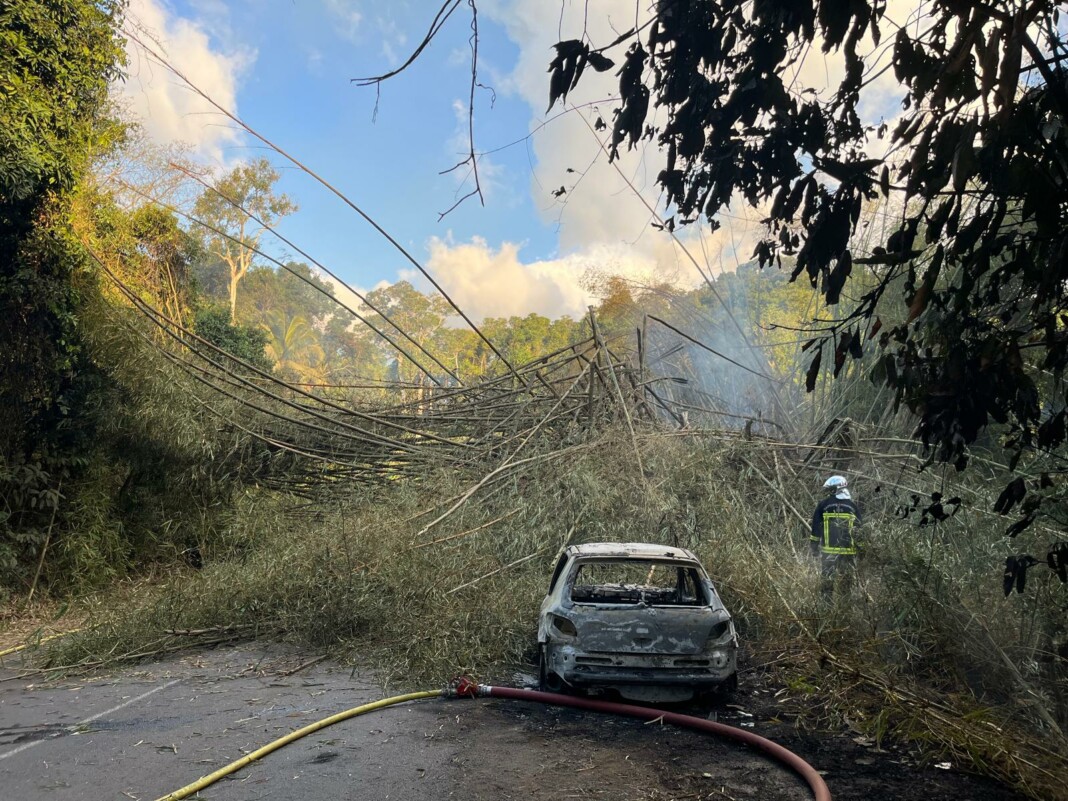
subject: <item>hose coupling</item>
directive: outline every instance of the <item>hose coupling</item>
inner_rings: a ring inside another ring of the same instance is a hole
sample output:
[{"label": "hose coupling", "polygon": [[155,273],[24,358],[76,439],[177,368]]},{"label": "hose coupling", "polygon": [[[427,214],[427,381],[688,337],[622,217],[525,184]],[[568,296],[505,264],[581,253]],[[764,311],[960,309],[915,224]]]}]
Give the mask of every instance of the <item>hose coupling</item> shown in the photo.
[{"label": "hose coupling", "polygon": [[456,698],[485,696],[489,694],[489,687],[479,685],[476,681],[469,677],[465,676],[461,676],[453,679],[442,691],[442,696],[446,698]]}]

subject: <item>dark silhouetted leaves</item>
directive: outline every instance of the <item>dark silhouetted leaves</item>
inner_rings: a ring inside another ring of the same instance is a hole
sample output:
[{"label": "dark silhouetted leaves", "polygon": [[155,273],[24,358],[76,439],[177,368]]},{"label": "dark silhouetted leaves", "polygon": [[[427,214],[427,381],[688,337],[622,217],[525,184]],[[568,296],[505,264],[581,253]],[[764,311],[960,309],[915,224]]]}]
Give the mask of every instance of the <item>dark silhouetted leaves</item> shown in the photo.
[{"label": "dark silhouetted leaves", "polygon": [[640,44],[635,44],[628,52],[623,66],[619,72],[620,84],[620,95],[624,98],[622,107],[616,110],[609,158],[618,158],[618,146],[626,139],[630,147],[637,143],[642,134],[650,100],[649,88],[641,81],[648,55]]},{"label": "dark silhouetted leaves", "polygon": [[548,112],[558,100],[565,103],[568,94],[577,84],[587,64],[600,73],[611,69],[615,62],[598,52],[591,52],[589,45],[579,40],[567,40],[555,44],[556,54],[549,67],[550,79]]},{"label": "dark silhouetted leaves", "polygon": [[822,356],[822,349],[818,349],[806,373],[806,392],[813,392],[819,372]]},{"label": "dark silhouetted leaves", "polygon": [[961,500],[958,496],[944,501],[941,493],[937,492],[931,494],[931,503],[923,510],[919,525],[922,527],[947,520],[956,514],[960,510]]},{"label": "dark silhouetted leaves", "polygon": [[1066,410],[1062,410],[1038,426],[1036,436],[1036,443],[1040,449],[1054,449],[1064,442],[1066,435]]},{"label": "dark silhouetted leaves", "polygon": [[591,52],[588,56],[588,60],[591,67],[598,72],[604,72],[614,67],[614,62],[610,59],[597,52]]},{"label": "dark silhouetted leaves", "polygon": [[1008,484],[1002,491],[994,505],[994,511],[1002,515],[1008,514],[1011,509],[1024,498],[1027,492],[1024,479],[1018,477]]},{"label": "dark silhouetted leaves", "polygon": [[1004,533],[1005,537],[1014,538],[1028,528],[1034,523],[1036,516],[1032,515],[1026,515],[1009,526]]},{"label": "dark silhouetted leaves", "polygon": [[1047,555],[1047,564],[1051,570],[1055,572],[1062,583],[1068,583],[1068,542],[1063,542],[1052,546]]},{"label": "dark silhouetted leaves", "polygon": [[1014,556],[1010,556],[1006,560],[1003,576],[1003,589],[1005,596],[1009,595],[1015,587],[1018,594],[1022,594],[1026,584],[1026,576],[1027,570],[1039,563],[1035,558],[1027,554],[1022,554]]},{"label": "dark silhouetted leaves", "polygon": [[[653,5],[651,25],[624,34],[598,52],[619,61],[619,97],[611,124],[611,157],[649,137],[665,156],[657,180],[679,225],[703,219],[712,223],[738,199],[769,209],[766,234],[753,250],[761,266],[781,265],[791,257],[790,279],[806,278],[835,310],[806,372],[806,389],[813,390],[824,345],[839,376],[848,357],[861,351],[861,333],[870,327],[864,350],[884,349],[870,376],[894,390],[893,404],[917,415],[917,432],[930,460],[966,468],[970,446],[993,424],[1014,433],[1009,458],[1068,447],[1068,414],[1061,411],[1065,398],[1041,397],[1036,385],[1068,372],[1068,322],[1060,317],[1068,305],[1068,222],[1064,165],[1068,163],[1068,122],[1065,111],[1063,58],[1036,67],[1020,48],[1027,37],[1040,53],[1063,53],[1063,23],[1058,27],[1053,3],[1027,4],[1026,36],[1020,35],[1016,13],[1003,4],[937,0],[925,4],[923,25],[904,25],[888,18],[884,0],[821,0],[817,3],[762,0],[752,3],[674,0]],[[863,117],[861,84],[876,68],[869,43],[882,41],[905,97],[899,121],[873,129]],[[603,66],[578,39],[560,42],[553,60],[550,97],[555,103],[578,81],[582,64]],[[825,93],[796,83],[797,58],[815,43],[832,52],[845,68]],[[880,195],[888,196],[894,224],[862,226],[862,208]],[[864,293],[840,311],[861,265],[868,266]],[[871,159],[870,136],[885,137],[894,161]],[[997,505],[1006,514],[1023,499],[1010,492]],[[881,331],[876,314],[896,322]]]},{"label": "dark silhouetted leaves", "polygon": [[852,261],[850,251],[845,251],[838,259],[836,264],[829,274],[824,289],[827,305],[836,305],[839,301],[841,290],[852,271]]}]

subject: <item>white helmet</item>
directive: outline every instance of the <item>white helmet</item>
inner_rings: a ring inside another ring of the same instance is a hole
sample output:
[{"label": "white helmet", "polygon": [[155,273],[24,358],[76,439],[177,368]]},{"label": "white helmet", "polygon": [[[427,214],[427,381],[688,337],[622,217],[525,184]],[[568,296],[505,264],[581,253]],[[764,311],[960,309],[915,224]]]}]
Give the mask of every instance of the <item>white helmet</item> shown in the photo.
[{"label": "white helmet", "polygon": [[838,475],[834,475],[827,479],[823,485],[824,489],[838,491],[848,488],[848,481],[844,476]]}]

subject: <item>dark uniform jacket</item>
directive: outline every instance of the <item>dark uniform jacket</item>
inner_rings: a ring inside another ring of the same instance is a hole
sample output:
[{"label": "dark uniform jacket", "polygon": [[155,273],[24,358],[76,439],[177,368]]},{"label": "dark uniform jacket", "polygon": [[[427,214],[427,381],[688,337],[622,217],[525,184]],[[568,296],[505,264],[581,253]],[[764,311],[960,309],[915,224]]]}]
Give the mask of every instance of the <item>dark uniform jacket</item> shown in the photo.
[{"label": "dark uniform jacket", "polygon": [[857,546],[854,537],[854,527],[860,523],[859,507],[850,499],[841,499],[834,494],[822,500],[817,506],[812,521],[810,544],[813,554],[848,556],[856,556]]}]

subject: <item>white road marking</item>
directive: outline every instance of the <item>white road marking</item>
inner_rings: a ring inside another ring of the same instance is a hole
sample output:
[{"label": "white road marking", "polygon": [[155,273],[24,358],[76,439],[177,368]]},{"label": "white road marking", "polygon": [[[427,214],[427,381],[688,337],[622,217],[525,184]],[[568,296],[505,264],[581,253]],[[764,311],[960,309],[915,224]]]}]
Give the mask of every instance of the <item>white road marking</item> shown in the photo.
[{"label": "white road marking", "polygon": [[[66,727],[66,733],[73,733],[79,728],[123,709],[169,687],[179,683],[182,679],[176,679],[152,689],[140,695],[125,701],[109,709],[89,717],[70,726]],[[0,755],[0,760],[8,758],[60,735],[56,733],[45,739],[31,741],[23,744]]]}]

